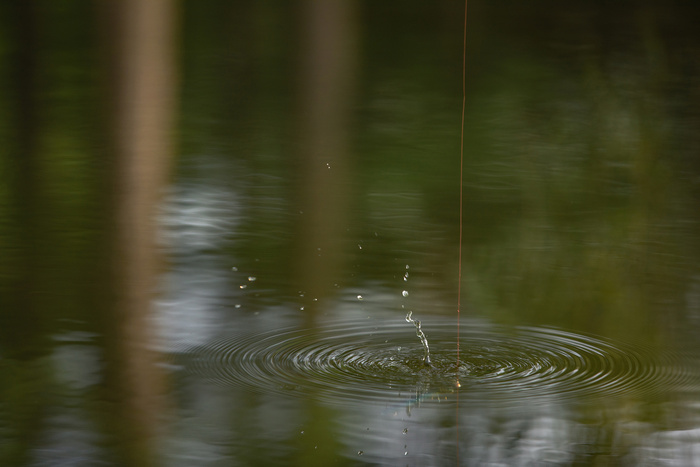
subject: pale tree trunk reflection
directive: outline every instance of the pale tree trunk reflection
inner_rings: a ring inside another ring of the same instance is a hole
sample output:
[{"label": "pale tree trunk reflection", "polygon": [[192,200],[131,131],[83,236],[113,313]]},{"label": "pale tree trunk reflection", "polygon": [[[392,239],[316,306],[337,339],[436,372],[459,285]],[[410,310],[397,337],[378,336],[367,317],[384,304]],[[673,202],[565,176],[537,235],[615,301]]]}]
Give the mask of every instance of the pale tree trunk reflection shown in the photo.
[{"label": "pale tree trunk reflection", "polygon": [[110,293],[104,323],[107,396],[110,402],[108,429],[115,438],[117,454],[122,457],[123,465],[157,465],[155,449],[162,412],[163,377],[157,367],[157,356],[154,351],[151,309],[157,262],[155,243],[155,210],[166,178],[171,152],[171,131],[173,123],[175,82],[174,51],[175,2],[169,0],[102,2],[100,13],[106,51],[108,105],[108,133],[110,199],[108,213],[109,285]]},{"label": "pale tree trunk reflection", "polygon": [[299,120],[299,228],[297,232],[299,257],[297,262],[299,286],[305,295],[307,317],[312,320],[317,306],[333,289],[344,251],[347,225],[350,174],[349,153],[351,114],[356,64],[356,29],[355,3],[347,0],[332,0],[322,1],[308,0],[302,3],[301,19],[302,23],[301,70]]}]

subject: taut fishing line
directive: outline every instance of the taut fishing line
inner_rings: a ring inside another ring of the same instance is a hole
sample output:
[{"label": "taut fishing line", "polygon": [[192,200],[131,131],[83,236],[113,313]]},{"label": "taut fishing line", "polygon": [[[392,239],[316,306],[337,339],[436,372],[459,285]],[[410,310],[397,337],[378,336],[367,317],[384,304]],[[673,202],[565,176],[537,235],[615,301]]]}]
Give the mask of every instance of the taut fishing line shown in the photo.
[{"label": "taut fishing line", "polygon": [[461,386],[459,379],[460,355],[460,320],[461,298],[462,266],[463,219],[463,176],[464,154],[464,131],[466,96],[466,40],[467,18],[467,6],[468,0],[465,0],[463,34],[463,51],[462,74],[462,100],[461,123],[460,152],[459,202],[459,226],[458,259],[458,278],[457,311],[457,358],[456,371],[457,379],[456,384],[457,388],[456,405],[457,459],[459,463],[459,389]]}]

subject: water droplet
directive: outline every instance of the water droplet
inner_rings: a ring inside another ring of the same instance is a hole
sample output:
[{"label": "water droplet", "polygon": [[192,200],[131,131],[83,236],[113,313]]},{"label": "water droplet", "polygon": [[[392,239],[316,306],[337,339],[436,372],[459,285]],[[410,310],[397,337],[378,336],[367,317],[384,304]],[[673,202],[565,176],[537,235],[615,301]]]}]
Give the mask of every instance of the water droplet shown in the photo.
[{"label": "water droplet", "polygon": [[404,297],[407,297],[409,294],[405,289],[402,293],[403,298]]},{"label": "water droplet", "polygon": [[300,433],[303,435],[304,433],[303,429]]},{"label": "water droplet", "polygon": [[359,452],[358,450],[358,455],[360,455],[360,456],[364,454],[364,451],[360,450]]},{"label": "water droplet", "polygon": [[404,456],[407,456],[408,455],[408,451],[405,451],[404,454]]},{"label": "water droplet", "polygon": [[256,280],[256,277],[254,276],[250,276],[249,275],[248,279],[251,283],[252,282]]},{"label": "water droplet", "polygon": [[244,284],[239,286],[241,290],[242,289],[248,288],[247,287],[247,285]]},{"label": "water droplet", "polygon": [[328,169],[330,169],[331,168],[330,163],[328,163],[326,164]]},{"label": "water droplet", "polygon": [[235,308],[241,308],[241,304],[235,304]]},{"label": "water droplet", "polygon": [[236,268],[235,266],[230,269],[234,272],[238,271],[237,266]]},{"label": "water droplet", "polygon": [[357,295],[357,299],[359,300],[363,300],[363,299],[362,295]]},{"label": "water droplet", "polygon": [[406,265],[405,268],[407,271],[409,269],[409,265]]},{"label": "water droplet", "polygon": [[304,306],[301,306],[300,309],[302,311],[305,309]]},{"label": "water droplet", "polygon": [[361,251],[362,250],[362,246],[359,244],[358,243],[358,247]]}]

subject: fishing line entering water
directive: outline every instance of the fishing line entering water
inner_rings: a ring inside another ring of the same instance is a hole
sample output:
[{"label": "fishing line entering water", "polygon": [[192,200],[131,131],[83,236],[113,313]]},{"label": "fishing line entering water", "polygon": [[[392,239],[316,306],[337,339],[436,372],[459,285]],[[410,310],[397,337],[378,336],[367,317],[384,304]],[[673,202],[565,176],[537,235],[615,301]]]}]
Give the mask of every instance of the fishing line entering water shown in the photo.
[{"label": "fishing line entering water", "polygon": [[416,331],[416,335],[419,337],[422,344],[425,352],[423,360],[426,365],[431,365],[429,347],[427,339],[421,327],[421,320],[412,320],[412,311],[409,311],[405,319],[408,322],[414,324]]},{"label": "fishing line entering water", "polygon": [[[459,376],[460,360],[460,319],[461,297],[462,259],[463,225],[463,175],[464,153],[464,127],[466,100],[466,41],[467,19],[467,12],[468,0],[465,0],[464,13],[463,38],[462,88],[461,136],[460,139],[460,167],[459,210],[459,236],[458,259],[458,286],[457,309],[457,319],[456,370],[456,387],[461,388]],[[459,441],[459,392],[458,390],[456,404],[456,436]],[[459,464],[459,442],[456,443],[457,449],[456,455]]]},{"label": "fishing line entering water", "polygon": [[[461,287],[462,269],[462,253],[463,231],[463,175],[464,153],[464,129],[466,98],[466,38],[467,16],[467,0],[465,0],[464,13],[463,42],[462,84],[462,100],[461,123],[460,150],[459,205],[459,226],[458,259],[457,324],[457,361],[456,368],[460,367],[460,342],[459,338],[460,332]],[[459,375],[457,374],[456,387],[461,387],[459,380]]]}]

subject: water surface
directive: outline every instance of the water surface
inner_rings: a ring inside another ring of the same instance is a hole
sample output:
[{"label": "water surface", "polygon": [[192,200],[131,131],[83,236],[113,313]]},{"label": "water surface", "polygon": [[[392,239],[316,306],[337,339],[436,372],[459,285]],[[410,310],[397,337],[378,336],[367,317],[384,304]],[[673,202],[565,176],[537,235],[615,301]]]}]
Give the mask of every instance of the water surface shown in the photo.
[{"label": "water surface", "polygon": [[[700,460],[700,293],[698,121],[697,9],[692,3],[634,3],[470,2],[467,51],[462,278],[458,280],[460,131],[463,6],[457,2],[328,2],[183,2],[172,23],[154,21],[145,29],[162,49],[136,47],[119,54],[138,30],[104,29],[120,18],[78,3],[2,10],[12,21],[0,36],[2,57],[14,65],[0,72],[0,132],[5,143],[0,163],[0,297],[0,465],[695,465]],[[430,344],[430,366],[414,324],[404,319],[410,311]],[[127,61],[144,51],[162,50],[140,63]],[[457,291],[462,290],[458,328]]]}]

